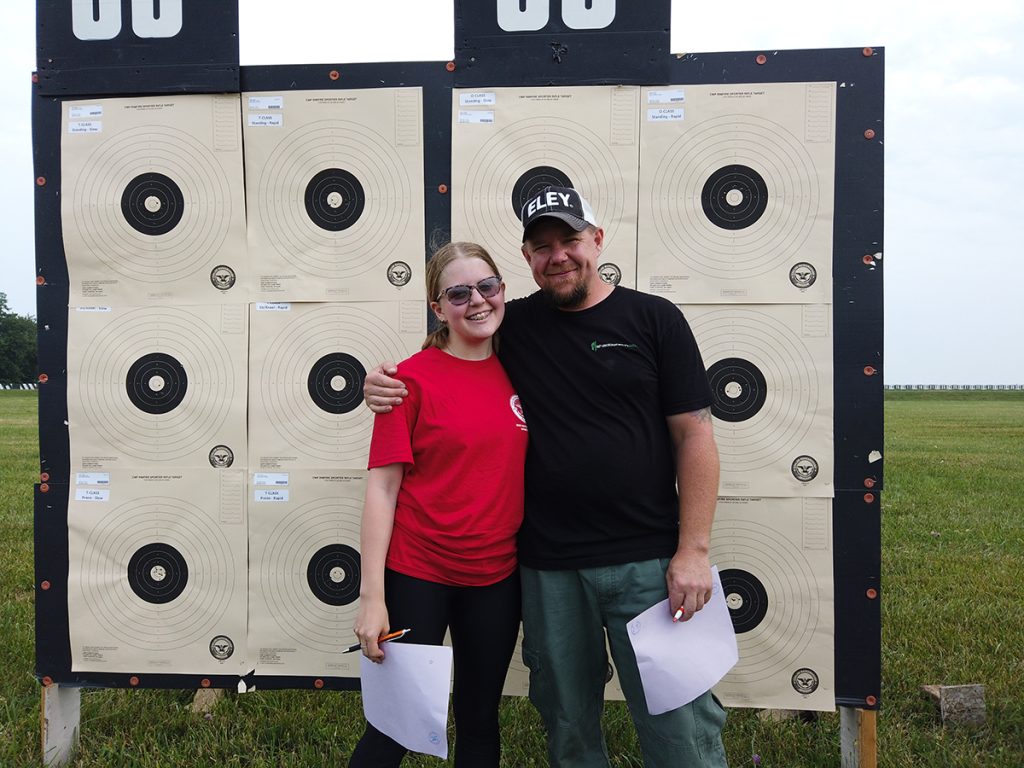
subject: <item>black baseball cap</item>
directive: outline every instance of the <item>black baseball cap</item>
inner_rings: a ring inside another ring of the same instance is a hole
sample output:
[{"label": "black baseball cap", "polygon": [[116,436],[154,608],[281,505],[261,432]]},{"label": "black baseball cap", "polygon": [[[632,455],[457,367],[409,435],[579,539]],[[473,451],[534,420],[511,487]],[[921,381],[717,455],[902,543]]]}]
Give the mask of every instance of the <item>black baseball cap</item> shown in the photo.
[{"label": "black baseball cap", "polygon": [[577,231],[581,231],[590,226],[598,226],[593,210],[587,201],[574,189],[569,187],[549,186],[530,198],[523,206],[521,212],[521,220],[524,228],[523,237],[525,242],[527,230],[534,222],[545,217],[553,217],[564,221]]}]

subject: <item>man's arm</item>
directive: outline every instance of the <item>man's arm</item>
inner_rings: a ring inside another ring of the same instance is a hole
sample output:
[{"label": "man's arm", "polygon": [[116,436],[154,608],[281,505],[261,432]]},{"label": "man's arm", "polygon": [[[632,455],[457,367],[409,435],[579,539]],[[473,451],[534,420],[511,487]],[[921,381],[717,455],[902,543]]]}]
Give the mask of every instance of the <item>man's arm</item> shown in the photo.
[{"label": "man's arm", "polygon": [[683,607],[683,621],[701,609],[711,599],[712,581],[709,558],[710,536],[716,504],[719,479],[719,457],[714,438],[710,407],[699,410],[667,416],[667,421],[675,452],[676,469],[679,491],[679,536],[676,552],[669,565],[666,576],[671,612]]},{"label": "man's arm", "polygon": [[392,362],[383,362],[367,374],[363,387],[364,400],[368,408],[375,413],[386,413],[391,411],[393,406],[401,405],[403,398],[408,396],[408,392],[403,383],[391,377],[397,373],[397,366]]}]

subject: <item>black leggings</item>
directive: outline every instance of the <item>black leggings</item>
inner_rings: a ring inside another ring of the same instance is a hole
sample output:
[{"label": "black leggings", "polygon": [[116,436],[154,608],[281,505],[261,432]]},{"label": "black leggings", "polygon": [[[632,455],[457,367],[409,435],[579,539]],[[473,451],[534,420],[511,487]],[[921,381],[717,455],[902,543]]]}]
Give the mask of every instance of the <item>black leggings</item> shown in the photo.
[{"label": "black leggings", "polygon": [[[408,627],[413,630],[403,641],[420,644],[441,645],[447,628],[451,631],[454,677],[452,701],[456,731],[455,768],[485,768],[499,765],[500,749],[498,706],[508,667],[517,640],[521,609],[520,581],[518,572],[495,584],[483,587],[456,587],[427,581],[385,570],[385,594],[391,630]],[[368,724],[350,759],[350,768],[388,768],[399,766],[407,750],[389,737]]]}]

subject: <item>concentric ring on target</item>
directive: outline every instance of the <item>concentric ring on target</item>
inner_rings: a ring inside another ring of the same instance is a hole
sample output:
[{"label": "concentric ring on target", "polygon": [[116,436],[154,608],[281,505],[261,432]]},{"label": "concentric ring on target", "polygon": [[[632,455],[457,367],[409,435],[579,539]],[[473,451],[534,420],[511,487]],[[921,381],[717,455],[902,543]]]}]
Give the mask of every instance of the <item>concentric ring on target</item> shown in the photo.
[{"label": "concentric ring on target", "polygon": [[153,236],[165,234],[173,230],[178,224],[183,216],[185,204],[184,197],[179,186],[174,180],[163,174],[154,172],[149,172],[140,175],[131,180],[126,187],[121,199],[121,210],[129,225],[142,234]]},{"label": "concentric ring on target", "polygon": [[328,653],[345,649],[357,611],[356,600],[361,579],[361,559],[357,548],[360,535],[361,499],[334,497],[313,500],[291,510],[276,523],[259,549],[252,551],[253,562],[258,564],[258,588],[269,617],[284,636],[304,647]]},{"label": "concentric ring on target", "polygon": [[169,461],[182,458],[196,450],[205,456],[232,414],[236,376],[235,363],[209,313],[196,307],[184,310],[167,307],[138,308],[111,317],[89,338],[75,341],[86,347],[73,373],[77,381],[77,404],[89,427],[116,452],[142,460]]},{"label": "concentric ring on target", "polygon": [[807,554],[815,556],[819,567],[826,566],[829,572],[822,576],[831,581],[831,559],[826,551],[806,554],[799,539],[803,507],[799,504],[794,510],[782,509],[762,522],[739,516],[729,516],[730,509],[726,507],[721,515],[716,515],[715,532],[712,543],[712,560],[718,564],[725,600],[738,635],[740,662],[731,674],[737,680],[763,680],[792,668],[808,648],[823,621],[822,590]]},{"label": "concentric ring on target", "polygon": [[159,542],[143,546],[133,554],[128,564],[127,573],[128,582],[133,592],[141,599],[148,603],[161,604],[170,602],[181,595],[188,583],[188,567],[185,559],[177,549],[163,542]]},{"label": "concentric ring on target", "polygon": [[791,263],[807,241],[819,220],[822,194],[819,177],[825,169],[819,169],[800,139],[776,122],[753,115],[726,115],[691,124],[663,151],[643,157],[655,170],[648,192],[654,232],[665,249],[694,273],[719,279],[751,279]]},{"label": "concentric ring on target", "polygon": [[252,354],[266,362],[258,371],[258,417],[289,447],[280,449],[296,451],[297,455],[339,466],[364,466],[373,424],[373,414],[358,404],[362,402],[361,386],[367,368],[382,360],[402,360],[411,353],[395,329],[391,302],[361,304],[293,305],[291,313],[268,313],[255,315]]},{"label": "concentric ring on target", "polygon": [[361,405],[363,401],[362,390],[366,375],[366,371],[362,363],[350,354],[339,352],[334,352],[322,357],[313,365],[307,378],[307,385],[310,396],[317,407],[326,412],[335,414],[348,413]]},{"label": "concentric ring on target", "polygon": [[359,219],[365,207],[366,201],[365,191],[356,176],[346,170],[337,168],[328,168],[316,174],[307,185],[304,197],[306,210],[312,222],[323,229],[336,232],[345,230],[354,225]]},{"label": "concentric ring on target", "polygon": [[347,605],[358,599],[361,580],[361,560],[358,552],[351,547],[341,544],[331,544],[320,549],[311,557],[307,567],[307,580],[310,590],[318,600],[333,606]]},{"label": "concentric ring on target", "polygon": [[737,634],[748,632],[757,627],[765,617],[769,608],[768,595],[762,583],[752,574],[741,569],[727,569],[720,572],[725,599],[734,628]]},{"label": "concentric ring on target", "polygon": [[783,464],[787,472],[794,456],[806,452],[801,446],[829,428],[819,414],[828,395],[809,344],[828,344],[828,338],[804,338],[799,335],[800,309],[773,306],[752,308],[733,306],[707,310],[689,307],[686,314],[707,368],[715,399],[711,412],[724,423],[716,427],[716,439],[724,472],[752,472]]},{"label": "concentric ring on target", "polygon": [[178,407],[186,396],[188,385],[188,378],[186,370],[177,359],[170,355],[162,353],[150,353],[141,357],[132,364],[126,376],[126,389],[128,397],[137,408],[149,414],[166,414]]},{"label": "concentric ring on target", "polygon": [[768,392],[766,379],[756,365],[740,358],[725,358],[714,363],[708,368],[708,378],[713,394],[712,415],[724,421],[737,422],[748,420],[757,414],[765,404]]},{"label": "concentric ring on target", "polygon": [[236,597],[239,586],[234,554],[221,526],[215,523],[206,512],[187,501],[169,497],[143,497],[124,503],[105,514],[85,535],[85,540],[80,558],[78,577],[85,606],[97,628],[136,648],[157,651],[180,649],[198,641],[204,647]]},{"label": "concentric ring on target", "polygon": [[528,170],[522,174],[512,187],[511,204],[515,216],[521,219],[523,207],[534,197],[548,187],[557,186],[575,188],[569,176],[559,169],[549,166],[538,166]]},{"label": "concentric ring on target", "polygon": [[208,264],[224,247],[234,219],[232,193],[223,165],[207,143],[183,131],[163,125],[148,125],[116,132],[93,150],[80,171],[64,177],[64,192],[70,211],[64,218],[64,226],[75,231],[86,251],[77,257],[93,259],[122,276],[144,283],[159,283],[182,279],[208,269]]},{"label": "concentric ring on target", "polygon": [[730,165],[719,169],[711,174],[704,186],[701,197],[702,207],[709,220],[714,224],[724,229],[733,230],[743,229],[751,226],[761,218],[768,204],[769,190],[762,176],[752,168],[742,165]]},{"label": "concentric ring on target", "polygon": [[259,171],[256,194],[250,205],[250,229],[254,228],[285,261],[308,274],[330,279],[350,278],[369,273],[393,261],[412,220],[415,198],[410,169],[392,140],[366,125],[346,120],[319,120],[302,125],[276,142]]}]

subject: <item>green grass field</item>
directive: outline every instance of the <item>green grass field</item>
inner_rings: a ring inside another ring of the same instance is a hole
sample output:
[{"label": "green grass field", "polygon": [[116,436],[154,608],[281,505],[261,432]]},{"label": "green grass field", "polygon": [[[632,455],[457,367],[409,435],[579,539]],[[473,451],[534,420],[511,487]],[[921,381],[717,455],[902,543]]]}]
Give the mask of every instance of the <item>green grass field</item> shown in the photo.
[{"label": "green grass field", "polygon": [[[883,494],[883,705],[878,721],[880,766],[1024,767],[1024,502],[1024,392],[890,392],[886,400],[886,489]],[[229,695],[206,717],[188,712],[191,691],[85,690],[82,699],[82,741],[76,766],[241,766],[250,767],[343,765],[362,727],[358,694],[290,691]],[[1,392],[0,407],[0,663],[6,671],[0,682],[0,767],[39,765],[39,687],[33,676],[34,640],[32,535],[32,485],[37,478],[36,395],[30,392]],[[839,717],[829,712],[812,722],[763,723],[753,711],[733,710],[724,734],[732,768],[752,764],[751,754],[760,754],[763,766],[821,768],[839,765]],[[986,685],[988,723],[979,729],[943,728],[918,686],[929,683]],[[526,699],[513,699],[503,704],[504,766],[544,766],[546,761],[540,724]],[[625,706],[610,704],[605,719],[613,766],[641,765]],[[409,758],[406,766],[438,766],[437,759]]]}]

